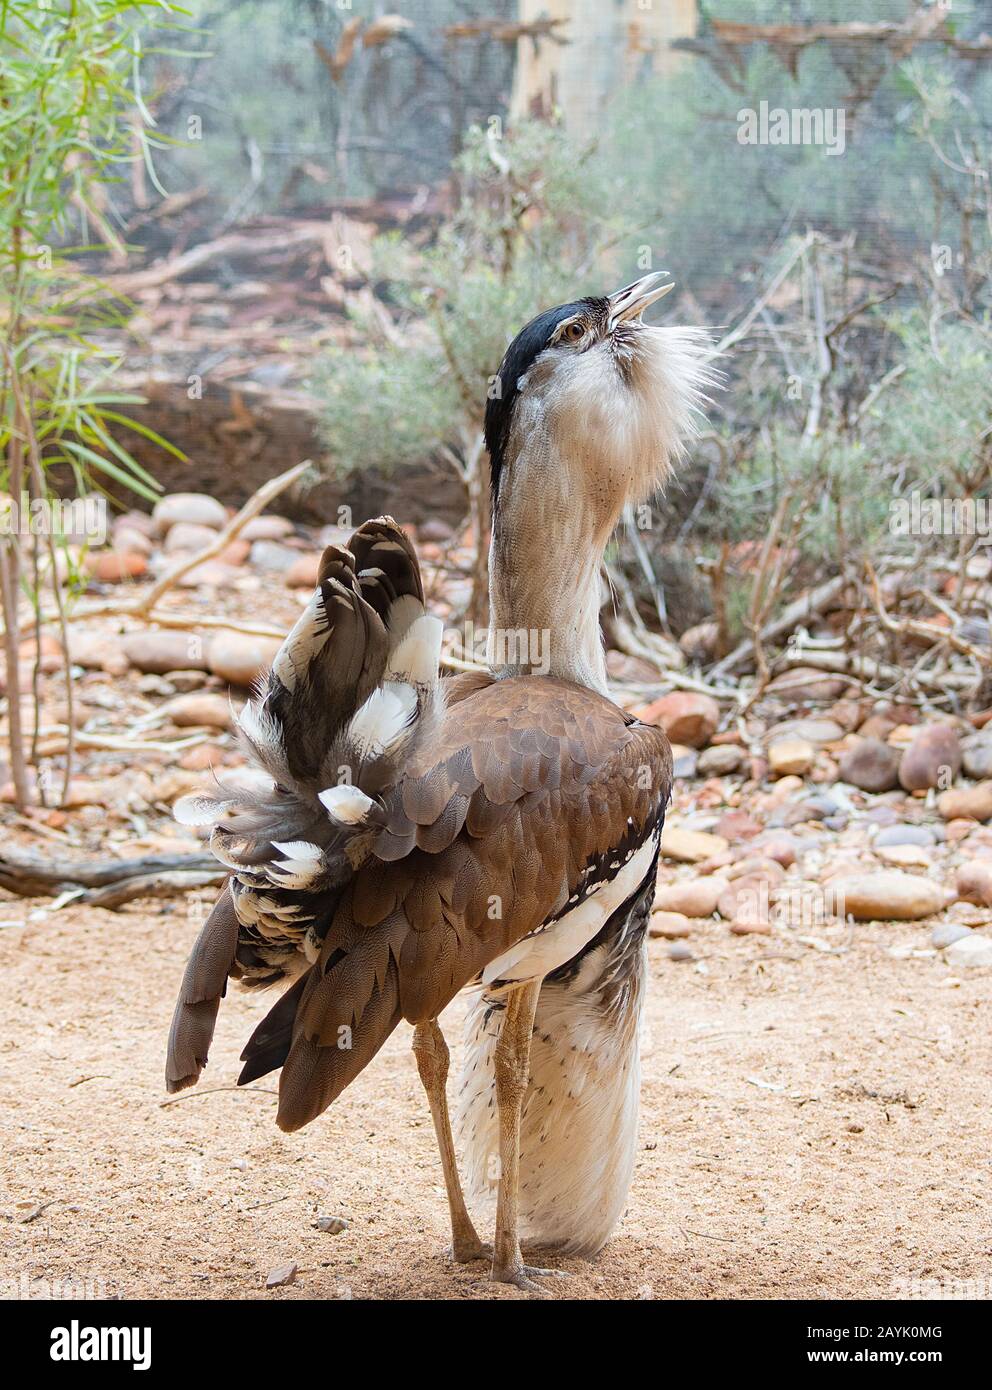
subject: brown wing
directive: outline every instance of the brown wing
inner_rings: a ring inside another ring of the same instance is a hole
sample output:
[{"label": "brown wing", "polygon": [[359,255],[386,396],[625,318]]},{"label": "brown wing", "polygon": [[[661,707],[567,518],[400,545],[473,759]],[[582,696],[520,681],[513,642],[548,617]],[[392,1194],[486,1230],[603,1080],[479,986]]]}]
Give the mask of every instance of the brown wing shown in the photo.
[{"label": "brown wing", "polygon": [[[671,754],[663,732],[640,724],[595,692],[551,678],[524,677],[500,682],[470,681],[454,687],[444,718],[407,766],[402,783],[385,798],[386,822],[374,841],[373,855],[350,881],[327,932],[319,959],[304,979],[291,1031],[283,1008],[279,1034],[287,1045],[280,1087],[279,1125],[294,1130],[322,1112],[375,1053],[402,1017],[414,1023],[436,1016],[458,991],[507,948],[560,913],[599,860],[607,867],[652,832],[664,811],[671,787]],[[283,1060],[267,1019],[245,1050],[244,1081],[261,1074]]]}]

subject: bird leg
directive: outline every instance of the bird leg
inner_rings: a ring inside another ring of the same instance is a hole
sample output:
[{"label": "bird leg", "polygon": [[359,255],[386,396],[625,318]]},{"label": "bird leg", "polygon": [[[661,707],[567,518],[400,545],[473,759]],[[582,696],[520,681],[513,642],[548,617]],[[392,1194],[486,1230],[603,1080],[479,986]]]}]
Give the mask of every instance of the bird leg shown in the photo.
[{"label": "bird leg", "polygon": [[466,1206],[458,1173],[447,1102],[446,1085],[449,1063],[449,1050],[436,1019],[415,1025],[413,1047],[420,1077],[428,1098],[441,1160],[449,1207],[452,1232],[452,1257],[458,1263],[486,1258],[489,1252],[478,1236]]},{"label": "bird leg", "polygon": [[538,979],[514,989],[507,996],[502,1025],[495,1051],[495,1084],[499,1123],[500,1163],[492,1276],[493,1281],[509,1283],[524,1290],[541,1291],[532,1276],[555,1275],[558,1271],[531,1267],[523,1263],[519,1241],[519,1176],[521,1109],[528,1082],[532,1032],[541,985]]}]

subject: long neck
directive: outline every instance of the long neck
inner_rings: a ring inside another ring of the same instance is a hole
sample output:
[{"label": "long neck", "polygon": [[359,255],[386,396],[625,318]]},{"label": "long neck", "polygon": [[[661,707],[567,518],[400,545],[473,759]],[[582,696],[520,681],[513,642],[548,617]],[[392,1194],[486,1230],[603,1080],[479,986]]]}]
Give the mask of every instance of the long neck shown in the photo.
[{"label": "long neck", "polygon": [[516,478],[497,506],[489,568],[490,592],[489,660],[497,675],[546,674],[573,681],[608,694],[606,663],[599,623],[601,562],[612,527],[612,519],[596,519],[596,510],[583,497],[568,494],[568,470],[546,455],[534,466],[516,469]]}]

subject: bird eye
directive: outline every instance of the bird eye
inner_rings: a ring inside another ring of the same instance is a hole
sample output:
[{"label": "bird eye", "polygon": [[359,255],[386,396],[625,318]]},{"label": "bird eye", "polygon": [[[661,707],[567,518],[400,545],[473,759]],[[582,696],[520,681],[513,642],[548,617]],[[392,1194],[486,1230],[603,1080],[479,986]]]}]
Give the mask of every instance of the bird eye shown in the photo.
[{"label": "bird eye", "polygon": [[584,333],[583,325],[580,322],[576,321],[567,325],[563,332],[563,338],[572,341],[576,341],[583,337]]}]

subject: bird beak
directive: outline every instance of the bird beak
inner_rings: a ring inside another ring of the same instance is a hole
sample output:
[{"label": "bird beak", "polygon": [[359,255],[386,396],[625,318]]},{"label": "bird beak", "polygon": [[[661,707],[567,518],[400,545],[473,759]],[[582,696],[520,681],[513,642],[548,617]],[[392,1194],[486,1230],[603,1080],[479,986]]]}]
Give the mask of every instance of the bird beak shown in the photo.
[{"label": "bird beak", "polygon": [[609,297],[610,314],[609,331],[611,332],[622,322],[639,319],[646,308],[661,298],[674,288],[674,281],[658,284],[667,272],[654,272],[617,291]]}]

